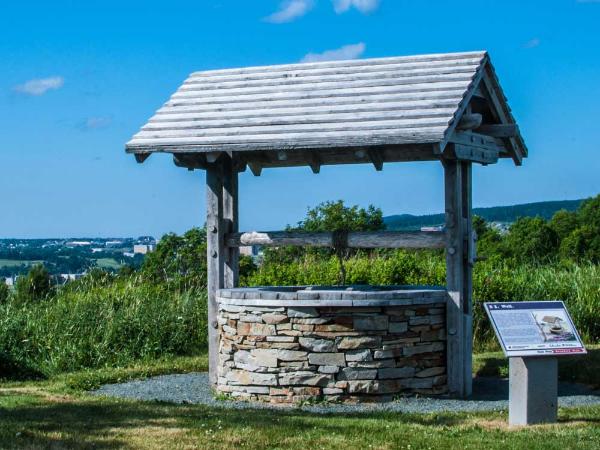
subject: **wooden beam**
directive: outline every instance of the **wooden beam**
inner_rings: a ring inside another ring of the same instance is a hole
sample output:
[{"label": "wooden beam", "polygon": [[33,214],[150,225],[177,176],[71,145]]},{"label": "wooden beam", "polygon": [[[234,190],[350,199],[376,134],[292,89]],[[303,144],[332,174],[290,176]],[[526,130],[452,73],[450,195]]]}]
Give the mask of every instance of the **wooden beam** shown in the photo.
[{"label": "wooden beam", "polygon": [[134,156],[135,158],[137,163],[143,163],[151,154],[150,152],[147,152],[143,153],[135,153]]},{"label": "wooden beam", "polygon": [[449,143],[466,145],[473,147],[478,147],[484,149],[494,150],[500,153],[507,153],[507,150],[502,141],[496,138],[478,133],[467,131],[455,131],[449,140]]},{"label": "wooden beam", "polygon": [[471,259],[473,242],[471,228],[471,162],[443,160],[445,178],[445,206],[447,239],[446,260],[447,271],[446,282],[449,295],[447,307],[447,365],[448,385],[451,395],[463,398],[468,397],[472,391],[472,266]]},{"label": "wooden beam", "polygon": [[205,152],[206,160],[209,163],[214,163],[222,156],[223,152]]},{"label": "wooden beam", "polygon": [[[409,232],[381,231],[377,232],[348,232],[348,248],[444,248],[446,243],[446,236],[443,231]],[[225,238],[226,245],[232,247],[255,245],[268,246],[300,246],[333,247],[333,232],[298,232],[272,231],[270,232],[250,232],[229,234]]]},{"label": "wooden beam", "polygon": [[258,177],[260,176],[262,172],[262,168],[258,163],[254,162],[248,162],[247,164],[254,176]]},{"label": "wooden beam", "polygon": [[[506,124],[513,123],[514,121],[508,112],[504,108],[504,104],[500,99],[493,82],[492,81],[493,73],[486,69],[486,75],[483,79],[483,83],[488,99],[494,107],[493,109],[496,113],[498,120]],[[516,138],[512,137],[508,137],[507,139],[510,146],[510,153],[513,159],[514,163],[518,166],[522,165],[523,154],[519,151],[519,146],[516,142]]]},{"label": "wooden beam", "polygon": [[198,169],[206,169],[207,165],[206,160],[204,154],[173,154],[173,161],[176,166],[188,168],[189,170]]},{"label": "wooden beam", "polygon": [[225,257],[224,246],[224,226],[223,195],[224,191],[223,168],[222,164],[216,163],[208,166],[206,172],[206,179],[207,195],[206,199],[207,213],[206,225],[207,231],[207,283],[208,305],[208,336],[209,358],[209,379],[211,384],[215,385],[217,381],[219,338],[217,324],[218,307],[216,297],[217,290],[224,287],[225,278],[224,261]]},{"label": "wooden beam", "polygon": [[284,151],[281,151],[277,152],[277,159],[280,161],[287,161],[288,157],[287,153]]},{"label": "wooden beam", "polygon": [[382,152],[380,150],[370,149],[368,151],[369,160],[370,159],[374,166],[377,171],[381,171],[383,167],[384,159]]},{"label": "wooden beam", "polygon": [[482,114],[474,113],[469,114],[464,114],[461,118],[456,128],[458,130],[469,130],[477,128],[481,126],[483,119]]},{"label": "wooden beam", "polygon": [[454,153],[456,160],[469,161],[484,164],[484,165],[497,163],[499,158],[499,154],[497,150],[461,144],[453,144]]},{"label": "wooden beam", "polygon": [[309,165],[311,169],[314,174],[318,174],[320,173],[321,163],[319,156],[317,152],[310,152],[310,155],[308,155]]},{"label": "wooden beam", "polygon": [[[237,233],[239,229],[238,184],[238,173],[235,169],[235,164],[229,156],[223,160],[223,222],[224,234]],[[224,254],[224,288],[230,288],[237,287],[239,280],[239,248],[226,246],[223,238],[222,245],[222,250]]]},{"label": "wooden beam", "polygon": [[481,134],[497,138],[509,138],[518,136],[519,130],[517,124],[486,124],[478,127],[475,131]]}]

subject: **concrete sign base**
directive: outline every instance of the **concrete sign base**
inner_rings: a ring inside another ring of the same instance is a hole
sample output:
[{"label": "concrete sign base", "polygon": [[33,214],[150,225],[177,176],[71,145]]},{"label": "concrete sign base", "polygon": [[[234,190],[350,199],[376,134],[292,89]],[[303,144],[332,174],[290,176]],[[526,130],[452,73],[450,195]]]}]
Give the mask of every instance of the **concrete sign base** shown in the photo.
[{"label": "concrete sign base", "polygon": [[509,425],[527,425],[543,423],[552,423],[557,421],[558,386],[558,362],[556,357],[509,357]]}]

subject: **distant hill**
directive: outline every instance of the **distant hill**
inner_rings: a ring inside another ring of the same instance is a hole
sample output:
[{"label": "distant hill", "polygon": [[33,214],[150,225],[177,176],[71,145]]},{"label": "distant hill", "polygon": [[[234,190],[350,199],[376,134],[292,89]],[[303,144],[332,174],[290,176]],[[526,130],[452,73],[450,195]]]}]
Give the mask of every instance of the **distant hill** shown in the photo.
[{"label": "distant hill", "polygon": [[[556,211],[563,209],[571,211],[576,210],[580,205],[583,199],[578,200],[552,201],[539,202],[507,206],[503,206],[480,208],[473,208],[473,214],[480,216],[490,222],[500,222],[511,223],[520,217],[532,217],[539,216],[549,220]],[[444,214],[419,215],[402,214],[384,217],[384,221],[388,230],[410,230],[419,229],[424,226],[435,226],[444,224]]]}]

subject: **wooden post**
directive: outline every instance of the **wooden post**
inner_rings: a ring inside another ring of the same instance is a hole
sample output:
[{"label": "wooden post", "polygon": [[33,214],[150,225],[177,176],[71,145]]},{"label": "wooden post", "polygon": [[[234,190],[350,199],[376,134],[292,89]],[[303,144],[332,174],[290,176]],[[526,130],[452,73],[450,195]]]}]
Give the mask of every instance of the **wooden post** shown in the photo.
[{"label": "wooden post", "polygon": [[217,376],[219,341],[217,326],[217,318],[218,310],[216,298],[216,290],[223,288],[232,288],[238,285],[238,276],[239,248],[226,247],[224,237],[226,233],[234,233],[238,231],[238,175],[231,158],[227,155],[222,155],[214,162],[207,165],[206,175],[207,197],[206,201],[207,209],[207,233],[208,319],[209,371],[209,381],[214,385],[217,381]]},{"label": "wooden post", "polygon": [[[225,234],[236,233],[239,231],[238,208],[238,173],[231,158],[226,157],[223,163],[223,208],[224,230]],[[224,240],[222,243],[225,256],[224,288],[230,288],[237,287],[239,279],[239,248],[226,246]]]},{"label": "wooden post", "polygon": [[471,210],[471,179],[472,163],[453,160],[443,160],[445,176],[445,206],[447,237],[446,261],[447,269],[447,287],[449,294],[447,309],[447,369],[449,390],[451,394],[463,398],[469,396],[472,391],[472,272],[474,239],[472,235]]},{"label": "wooden post", "polygon": [[206,199],[207,215],[206,225],[207,239],[207,280],[208,302],[208,336],[209,358],[209,379],[211,384],[215,385],[217,381],[218,353],[219,340],[217,326],[217,312],[216,291],[224,286],[224,254],[222,250],[224,238],[223,221],[223,167],[221,163],[214,163],[207,166],[206,179],[207,195]]}]

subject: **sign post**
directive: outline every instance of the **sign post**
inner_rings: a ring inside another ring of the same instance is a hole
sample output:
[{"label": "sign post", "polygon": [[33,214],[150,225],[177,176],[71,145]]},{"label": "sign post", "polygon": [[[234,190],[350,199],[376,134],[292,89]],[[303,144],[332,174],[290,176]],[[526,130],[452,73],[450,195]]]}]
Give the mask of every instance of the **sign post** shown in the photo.
[{"label": "sign post", "polygon": [[509,425],[525,425],[556,422],[558,402],[558,355],[586,354],[586,350],[562,301],[539,301],[537,302],[509,302],[483,303],[495,332],[505,354],[509,359]]}]

